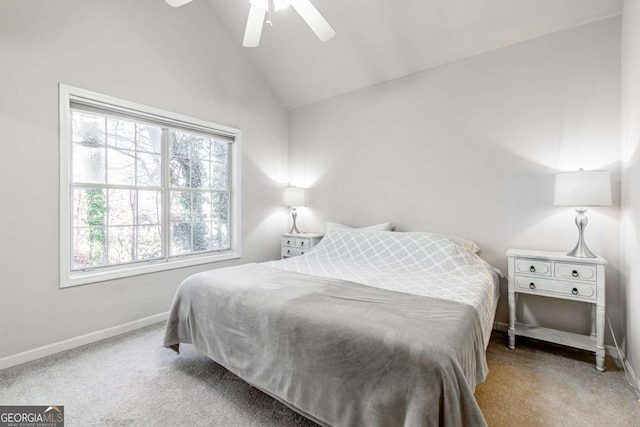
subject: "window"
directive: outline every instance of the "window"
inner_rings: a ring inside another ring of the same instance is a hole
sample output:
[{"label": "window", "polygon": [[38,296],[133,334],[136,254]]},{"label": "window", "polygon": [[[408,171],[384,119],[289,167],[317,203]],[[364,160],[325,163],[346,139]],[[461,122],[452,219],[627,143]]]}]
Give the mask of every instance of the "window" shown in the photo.
[{"label": "window", "polygon": [[174,268],[240,257],[239,233],[238,130],[79,89],[60,85],[60,157],[61,287],[76,285]]}]

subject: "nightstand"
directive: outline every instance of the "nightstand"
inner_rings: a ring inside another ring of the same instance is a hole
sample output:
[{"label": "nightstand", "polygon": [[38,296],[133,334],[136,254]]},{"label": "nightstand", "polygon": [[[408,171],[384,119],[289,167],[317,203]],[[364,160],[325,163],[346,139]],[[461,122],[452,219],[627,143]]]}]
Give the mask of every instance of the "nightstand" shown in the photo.
[{"label": "nightstand", "polygon": [[[605,321],[605,268],[607,261],[601,257],[591,258],[577,258],[558,252],[511,249],[506,253],[508,260],[509,348],[515,348],[515,339],[517,335],[524,336],[596,352],[596,369],[603,372],[605,354],[604,343]],[[591,335],[588,336],[525,324],[517,322],[516,315],[517,296],[521,293],[583,302],[591,304]]]},{"label": "nightstand", "polygon": [[317,244],[325,234],[315,233],[300,233],[296,234],[286,233],[281,234],[281,254],[282,258],[286,258],[295,256],[302,255]]}]

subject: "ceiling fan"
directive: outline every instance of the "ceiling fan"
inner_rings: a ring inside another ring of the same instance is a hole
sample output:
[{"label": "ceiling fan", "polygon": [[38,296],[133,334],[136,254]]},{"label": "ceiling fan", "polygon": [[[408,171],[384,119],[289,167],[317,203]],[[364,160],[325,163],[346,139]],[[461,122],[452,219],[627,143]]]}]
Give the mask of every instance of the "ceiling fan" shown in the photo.
[{"label": "ceiling fan", "polygon": [[[275,11],[281,10],[291,5],[318,37],[321,41],[326,42],[336,34],[334,30],[326,20],[309,0],[250,0],[250,8],[243,42],[243,46],[248,47],[258,47],[260,40],[262,31],[266,15],[266,23],[272,27],[273,21],[272,16]],[[179,7],[194,0],[165,0],[168,4],[174,7]]]}]

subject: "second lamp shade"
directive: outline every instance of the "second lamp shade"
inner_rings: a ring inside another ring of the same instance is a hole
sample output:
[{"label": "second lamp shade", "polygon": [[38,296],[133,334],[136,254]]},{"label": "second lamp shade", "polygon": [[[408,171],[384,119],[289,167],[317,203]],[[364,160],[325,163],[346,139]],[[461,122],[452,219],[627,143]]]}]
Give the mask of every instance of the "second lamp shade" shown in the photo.
[{"label": "second lamp shade", "polygon": [[555,176],[555,190],[554,205],[559,206],[574,206],[578,207],[597,206],[611,206],[612,202],[611,197],[611,187],[610,174],[608,171],[600,170],[586,171],[580,170],[580,171],[560,173]]},{"label": "second lamp shade", "polygon": [[305,189],[298,187],[285,187],[283,193],[283,205],[290,207],[296,207],[305,206]]}]

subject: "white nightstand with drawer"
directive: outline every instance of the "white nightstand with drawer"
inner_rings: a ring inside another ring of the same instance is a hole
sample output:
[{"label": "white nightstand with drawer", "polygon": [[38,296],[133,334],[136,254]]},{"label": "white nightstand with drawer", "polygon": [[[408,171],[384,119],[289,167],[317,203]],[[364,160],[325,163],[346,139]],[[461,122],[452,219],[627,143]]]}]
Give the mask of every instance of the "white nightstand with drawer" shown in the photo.
[{"label": "white nightstand with drawer", "polygon": [[325,234],[315,233],[300,233],[296,234],[286,233],[281,234],[281,254],[282,258],[286,258],[294,256],[302,255],[317,244]]},{"label": "white nightstand with drawer", "polygon": [[[511,249],[506,253],[508,260],[509,348],[515,348],[515,336],[520,335],[596,352],[596,369],[603,371],[605,351],[604,346],[605,318],[605,268],[607,261],[601,257],[591,258],[577,258],[558,252]],[[523,293],[584,302],[592,304],[591,315],[591,332],[589,336],[529,325],[517,322],[516,315],[517,295]]]}]

